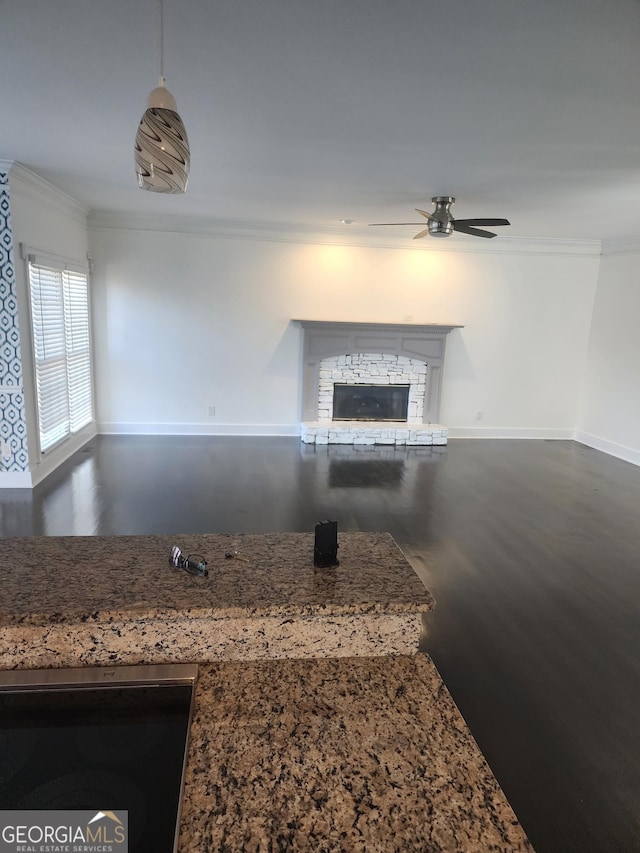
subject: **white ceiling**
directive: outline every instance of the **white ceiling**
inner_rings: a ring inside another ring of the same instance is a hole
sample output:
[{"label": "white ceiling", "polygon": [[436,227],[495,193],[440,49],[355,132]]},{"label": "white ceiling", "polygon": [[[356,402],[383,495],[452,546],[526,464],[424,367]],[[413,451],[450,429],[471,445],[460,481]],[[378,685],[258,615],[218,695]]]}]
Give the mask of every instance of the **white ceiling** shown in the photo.
[{"label": "white ceiling", "polygon": [[[429,207],[433,194],[456,195],[456,217],[505,216],[513,225],[499,232],[519,237],[598,239],[640,235],[640,2],[636,0],[261,0],[165,0],[165,76],[190,136],[192,163],[189,189],[185,196],[163,196],[138,190],[134,174],[133,143],[138,122],[159,74],[158,0],[0,0],[0,158],[17,160],[93,210],[133,214],[205,217],[217,221],[324,229],[347,217],[360,226],[370,222],[417,221],[413,207]],[[477,239],[457,234],[454,241]],[[400,231],[410,241],[413,230]]]}]

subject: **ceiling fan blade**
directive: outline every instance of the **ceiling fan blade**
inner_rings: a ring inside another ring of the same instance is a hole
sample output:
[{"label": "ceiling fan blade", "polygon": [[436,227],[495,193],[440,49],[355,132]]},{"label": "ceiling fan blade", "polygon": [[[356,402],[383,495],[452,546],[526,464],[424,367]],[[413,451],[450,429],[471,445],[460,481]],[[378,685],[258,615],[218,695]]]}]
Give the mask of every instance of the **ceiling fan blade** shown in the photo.
[{"label": "ceiling fan blade", "polygon": [[427,228],[417,234],[413,237],[414,240],[423,238],[429,235],[429,228]]},{"label": "ceiling fan blade", "polygon": [[424,224],[420,222],[413,222],[411,223],[369,223],[369,227],[384,226],[407,225],[418,226]]},{"label": "ceiling fan blade", "polygon": [[415,209],[416,211],[425,217],[430,220],[434,220],[436,218],[431,213],[424,211],[420,209]]},{"label": "ceiling fan blade", "polygon": [[507,219],[497,218],[474,218],[472,219],[460,219],[454,220],[458,223],[463,225],[474,226],[504,226],[512,224]]},{"label": "ceiling fan blade", "polygon": [[487,238],[492,238],[498,235],[491,232],[471,227],[464,224],[461,225],[459,220],[456,220],[453,225],[455,231],[461,232],[469,235]]}]

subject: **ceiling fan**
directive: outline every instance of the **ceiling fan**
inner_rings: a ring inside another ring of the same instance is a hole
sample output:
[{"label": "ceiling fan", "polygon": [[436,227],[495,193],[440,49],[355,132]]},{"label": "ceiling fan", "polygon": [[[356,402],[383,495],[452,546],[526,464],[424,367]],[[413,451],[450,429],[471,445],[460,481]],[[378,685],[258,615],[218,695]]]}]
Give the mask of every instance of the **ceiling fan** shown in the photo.
[{"label": "ceiling fan", "polygon": [[[475,226],[498,226],[511,225],[507,219],[497,218],[456,219],[452,216],[450,208],[455,201],[455,197],[436,196],[431,199],[435,206],[435,211],[431,213],[418,209],[415,210],[429,220],[428,227],[415,235],[414,239],[419,239],[427,236],[436,237],[449,237],[455,231],[479,237],[490,238],[497,236],[495,233],[481,229]],[[420,225],[424,223],[371,223],[371,226],[408,225]]]}]

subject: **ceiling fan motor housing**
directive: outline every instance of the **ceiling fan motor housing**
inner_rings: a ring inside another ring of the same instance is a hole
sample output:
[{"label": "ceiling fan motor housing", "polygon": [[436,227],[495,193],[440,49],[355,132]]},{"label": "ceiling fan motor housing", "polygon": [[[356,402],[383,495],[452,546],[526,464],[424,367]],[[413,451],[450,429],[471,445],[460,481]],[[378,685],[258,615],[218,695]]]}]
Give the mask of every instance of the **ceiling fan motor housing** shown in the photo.
[{"label": "ceiling fan motor housing", "polygon": [[455,198],[448,196],[437,196],[432,198],[435,208],[428,225],[429,235],[435,237],[449,237],[454,233],[453,218],[450,210],[451,204],[455,203]]}]

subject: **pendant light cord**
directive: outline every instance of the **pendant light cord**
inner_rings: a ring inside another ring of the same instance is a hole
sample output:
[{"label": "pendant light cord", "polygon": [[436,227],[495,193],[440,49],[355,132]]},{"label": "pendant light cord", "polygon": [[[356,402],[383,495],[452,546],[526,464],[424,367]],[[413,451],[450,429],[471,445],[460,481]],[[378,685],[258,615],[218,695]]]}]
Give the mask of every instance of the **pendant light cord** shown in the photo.
[{"label": "pendant light cord", "polygon": [[161,85],[164,85],[165,80],[164,73],[164,0],[159,0],[160,24],[160,75]]}]

